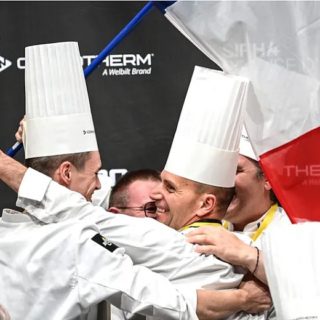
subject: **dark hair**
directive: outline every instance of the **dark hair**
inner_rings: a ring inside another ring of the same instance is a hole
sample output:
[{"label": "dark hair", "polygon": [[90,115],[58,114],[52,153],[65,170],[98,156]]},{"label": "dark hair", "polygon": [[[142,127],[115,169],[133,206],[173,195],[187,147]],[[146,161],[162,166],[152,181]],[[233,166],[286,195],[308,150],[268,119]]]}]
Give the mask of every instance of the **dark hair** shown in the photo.
[{"label": "dark hair", "polygon": [[[256,161],[250,158],[248,158],[255,166],[257,170],[256,173],[257,179],[261,180],[259,179],[265,178],[264,172],[263,171],[258,161]],[[275,194],[273,190],[271,188],[270,193],[270,199],[272,202],[273,203],[277,203],[279,205],[280,203]]]},{"label": "dark hair", "polygon": [[228,187],[230,188],[225,187],[221,187],[213,186],[201,183],[195,182],[198,186],[196,192],[200,194],[206,192],[210,193],[215,195],[217,201],[216,205],[216,209],[215,209],[217,212],[225,214],[226,211],[233,198],[235,191],[235,187]]},{"label": "dark hair", "polygon": [[221,187],[214,187],[215,190],[214,193],[217,199],[217,210],[223,213],[224,215],[226,211],[232,200],[235,193],[235,188],[233,187],[229,188]]},{"label": "dark hair", "polygon": [[109,207],[123,207],[127,206],[128,200],[128,193],[127,191],[129,186],[134,182],[139,180],[146,181],[157,181],[161,182],[160,172],[156,170],[150,169],[142,169],[130,171],[121,177],[112,189],[109,200]]},{"label": "dark hair", "polygon": [[51,177],[56,169],[60,166],[61,163],[68,161],[72,163],[78,170],[82,170],[84,167],[86,162],[89,158],[91,152],[84,152],[80,153],[77,153],[61,155],[53,156],[39,157],[27,159],[25,161],[26,166],[34,169],[38,171]]}]

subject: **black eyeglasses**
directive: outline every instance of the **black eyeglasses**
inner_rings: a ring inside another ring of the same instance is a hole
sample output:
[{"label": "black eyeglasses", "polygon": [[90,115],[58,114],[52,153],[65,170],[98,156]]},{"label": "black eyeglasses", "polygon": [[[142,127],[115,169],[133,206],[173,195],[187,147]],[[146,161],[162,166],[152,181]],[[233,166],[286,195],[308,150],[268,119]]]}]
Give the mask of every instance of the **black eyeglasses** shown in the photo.
[{"label": "black eyeglasses", "polygon": [[154,218],[156,217],[157,207],[155,203],[156,202],[150,201],[152,202],[147,202],[144,206],[144,210],[143,208],[146,217]]},{"label": "black eyeglasses", "polygon": [[144,211],[146,217],[155,217],[155,214],[157,210],[157,208],[154,201],[153,203],[152,201],[150,202],[148,202],[142,206],[138,207],[121,207],[117,206],[118,209],[128,209],[140,211]]}]

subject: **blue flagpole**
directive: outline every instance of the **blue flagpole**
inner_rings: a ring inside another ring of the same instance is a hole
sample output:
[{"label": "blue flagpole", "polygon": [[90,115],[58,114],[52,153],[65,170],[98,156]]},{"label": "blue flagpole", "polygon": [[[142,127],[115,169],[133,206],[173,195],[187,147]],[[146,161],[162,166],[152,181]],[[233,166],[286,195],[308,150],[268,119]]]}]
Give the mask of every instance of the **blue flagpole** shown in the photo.
[{"label": "blue flagpole", "polygon": [[6,151],[6,154],[12,157],[14,157],[17,153],[23,146],[23,144],[19,142],[16,142],[15,144]]},{"label": "blue flagpole", "polygon": [[136,15],[114,38],[101,52],[92,62],[90,65],[88,65],[84,71],[85,77],[86,77],[91,74],[91,73],[106,57],[125,37],[129,34],[142,19],[153,7],[153,1],[149,1]]},{"label": "blue flagpole", "polygon": [[[143,18],[145,16],[150,12],[153,7],[153,1],[149,1],[135,16],[111,41],[90,64],[84,70],[84,74],[87,78],[92,72],[107,56],[139,23]],[[13,146],[6,151],[6,154],[12,157],[14,157],[18,151],[22,148],[23,144],[18,142],[16,142]]]}]

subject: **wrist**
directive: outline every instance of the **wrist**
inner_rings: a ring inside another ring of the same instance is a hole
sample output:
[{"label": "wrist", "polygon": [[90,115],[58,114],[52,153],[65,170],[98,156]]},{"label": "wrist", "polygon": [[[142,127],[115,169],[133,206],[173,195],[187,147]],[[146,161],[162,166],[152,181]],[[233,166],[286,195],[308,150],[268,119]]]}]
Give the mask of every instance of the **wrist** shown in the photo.
[{"label": "wrist", "polygon": [[238,307],[239,305],[239,310],[234,311],[236,312],[241,311],[246,311],[246,308],[249,297],[249,295],[247,291],[243,289],[239,288],[237,291],[236,289],[238,297],[237,298],[239,302]]},{"label": "wrist", "polygon": [[248,247],[243,257],[242,262],[243,262],[241,266],[249,270],[251,273],[256,272],[257,266],[258,253],[258,249],[255,247]]},{"label": "wrist", "polygon": [[252,275],[256,275],[255,274],[258,269],[259,264],[260,252],[258,248],[259,247],[255,247],[257,256],[256,257],[256,261],[254,269],[251,271]]},{"label": "wrist", "polygon": [[27,169],[22,164],[0,151],[0,179],[11,188],[15,191],[18,191],[21,181]]}]

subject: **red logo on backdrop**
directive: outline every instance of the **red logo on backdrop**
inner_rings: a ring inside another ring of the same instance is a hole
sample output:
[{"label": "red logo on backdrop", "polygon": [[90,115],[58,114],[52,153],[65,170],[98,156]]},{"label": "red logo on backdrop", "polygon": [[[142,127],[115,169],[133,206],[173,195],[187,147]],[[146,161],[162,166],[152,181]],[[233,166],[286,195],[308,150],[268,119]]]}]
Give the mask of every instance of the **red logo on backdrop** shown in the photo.
[{"label": "red logo on backdrop", "polygon": [[261,165],[267,177],[270,181],[272,187],[283,207],[293,222],[306,221],[320,221],[320,203],[319,199],[320,195],[320,128],[317,128],[280,147],[261,155],[260,160]]}]

